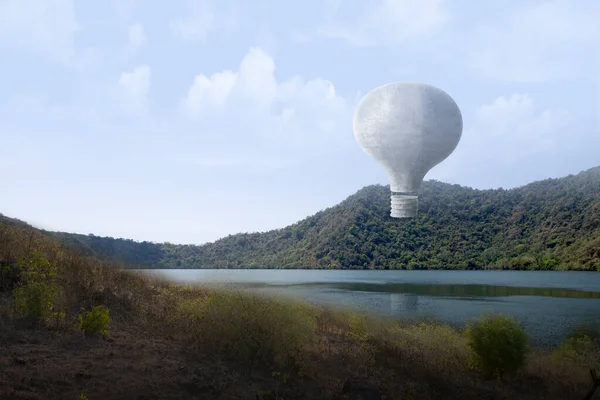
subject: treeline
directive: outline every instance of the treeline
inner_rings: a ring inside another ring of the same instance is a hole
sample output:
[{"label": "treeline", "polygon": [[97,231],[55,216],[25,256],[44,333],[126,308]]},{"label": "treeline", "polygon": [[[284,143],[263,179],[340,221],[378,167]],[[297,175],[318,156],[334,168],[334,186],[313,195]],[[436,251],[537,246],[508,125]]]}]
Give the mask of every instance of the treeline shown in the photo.
[{"label": "treeline", "polygon": [[62,233],[46,233],[79,250],[95,256],[107,257],[133,267],[160,268],[292,268],[345,269],[481,269],[576,270],[600,270],[600,166],[572,176],[541,181],[510,190],[479,190],[433,181],[424,182],[420,196],[419,216],[408,221],[389,218],[389,187],[371,186],[364,188],[341,203],[285,228],[264,233],[235,234],[203,246],[163,244]]}]

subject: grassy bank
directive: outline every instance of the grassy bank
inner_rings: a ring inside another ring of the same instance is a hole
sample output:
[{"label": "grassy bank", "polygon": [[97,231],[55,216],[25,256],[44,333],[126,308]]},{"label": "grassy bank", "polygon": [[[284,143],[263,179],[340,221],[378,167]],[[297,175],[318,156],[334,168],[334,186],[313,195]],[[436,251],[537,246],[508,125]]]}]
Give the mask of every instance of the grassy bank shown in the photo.
[{"label": "grassy bank", "polygon": [[581,399],[590,386],[588,368],[599,367],[598,348],[591,334],[580,333],[554,350],[531,349],[524,353],[524,364],[514,373],[491,378],[474,359],[474,347],[467,334],[444,325],[432,323],[401,323],[354,313],[314,306],[295,300],[259,296],[240,292],[176,285],[121,271],[105,261],[73,254],[42,235],[5,226],[0,232],[0,256],[3,260],[0,281],[0,398],[79,399],[196,398],[267,399],[339,399],[343,383],[349,377],[364,377],[377,386],[386,399]]}]

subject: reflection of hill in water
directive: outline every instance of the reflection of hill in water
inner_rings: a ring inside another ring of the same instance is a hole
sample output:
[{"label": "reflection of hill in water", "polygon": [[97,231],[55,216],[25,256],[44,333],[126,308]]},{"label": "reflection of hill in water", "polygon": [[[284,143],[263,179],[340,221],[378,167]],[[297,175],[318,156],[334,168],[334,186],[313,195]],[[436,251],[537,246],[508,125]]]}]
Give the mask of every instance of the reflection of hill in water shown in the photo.
[{"label": "reflection of hill in water", "polygon": [[[455,297],[493,297],[528,296],[600,299],[600,292],[592,292],[569,289],[557,288],[541,288],[483,285],[418,284],[377,284],[344,282],[342,283],[320,283],[302,284],[300,285],[321,286],[326,286],[340,290],[391,293],[399,293],[426,296]],[[409,301],[418,302],[418,296],[406,296],[405,302]]]},{"label": "reflection of hill in water", "polygon": [[409,310],[410,311],[416,311],[418,308],[419,299],[417,295],[411,294],[390,293],[390,310],[395,313],[401,311]]}]

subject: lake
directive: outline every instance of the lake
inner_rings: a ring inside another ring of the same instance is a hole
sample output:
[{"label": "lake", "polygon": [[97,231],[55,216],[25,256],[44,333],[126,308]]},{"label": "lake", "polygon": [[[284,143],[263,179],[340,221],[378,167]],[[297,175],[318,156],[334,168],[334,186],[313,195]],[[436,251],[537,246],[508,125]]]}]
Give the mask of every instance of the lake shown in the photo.
[{"label": "lake", "polygon": [[468,321],[485,313],[497,312],[510,314],[520,321],[529,333],[534,344],[541,346],[554,345],[560,342],[573,327],[582,324],[590,324],[600,327],[600,273],[591,272],[527,271],[416,271],[324,270],[144,270],[143,273],[160,276],[177,283],[235,286],[264,293],[282,294],[299,297],[316,304],[327,304],[360,310],[365,312],[398,317],[421,318],[434,318],[461,327]]}]

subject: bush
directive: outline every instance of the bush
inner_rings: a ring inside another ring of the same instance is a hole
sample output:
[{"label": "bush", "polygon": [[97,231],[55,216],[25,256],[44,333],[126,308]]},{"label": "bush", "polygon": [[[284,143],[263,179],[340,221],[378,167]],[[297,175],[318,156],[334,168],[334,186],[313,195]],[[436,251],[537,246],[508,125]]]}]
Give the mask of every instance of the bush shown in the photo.
[{"label": "bush", "polygon": [[297,367],[301,364],[305,349],[314,339],[316,327],[316,314],[310,306],[292,301],[279,301],[275,299],[269,299],[256,295],[231,292],[214,292],[202,301],[186,301],[179,308],[180,318],[192,322],[188,326],[193,327],[191,333],[195,340],[206,349],[246,362],[251,367],[256,362],[267,364],[274,364],[285,367]]},{"label": "bush", "polygon": [[553,352],[553,356],[562,362],[566,361],[571,363],[589,368],[600,368],[600,333],[598,327],[592,324],[580,324],[572,329],[567,336],[566,340]]},{"label": "bush", "polygon": [[16,312],[21,315],[26,317],[43,318],[51,316],[54,312],[56,300],[59,294],[60,287],[56,284],[40,282],[33,282],[15,288],[13,292],[15,303],[14,303]]},{"label": "bush", "polygon": [[469,351],[466,338],[450,326],[433,320],[399,321],[376,334],[378,351],[383,352],[384,357],[394,363],[393,369],[409,363],[415,366],[413,370],[419,369],[419,374],[429,377],[439,376],[449,380],[456,379],[467,371]]},{"label": "bush", "polygon": [[50,282],[56,277],[57,273],[55,266],[50,263],[41,253],[34,251],[18,263],[24,282],[28,283],[33,282]]},{"label": "bush", "polygon": [[493,315],[483,317],[467,326],[465,333],[468,341],[468,345],[472,351],[471,360],[475,366],[490,376],[503,377],[505,373],[514,373],[524,365],[528,349],[528,336],[522,327],[511,317],[500,315]]},{"label": "bush", "polygon": [[56,268],[40,253],[34,251],[18,263],[18,267],[20,280],[13,291],[14,301],[14,307],[17,313],[23,316],[41,319],[49,326],[59,326],[65,314],[56,309],[56,304],[62,288],[54,281],[57,274]]},{"label": "bush", "polygon": [[561,361],[565,361],[588,368],[600,368],[600,347],[597,340],[587,335],[569,337],[566,341],[553,352],[553,356],[557,358]]},{"label": "bush", "polygon": [[112,320],[109,314],[109,309],[104,306],[94,306],[91,311],[85,312],[83,316],[78,314],[79,329],[86,334],[100,333],[104,335],[108,333],[108,326]]}]

